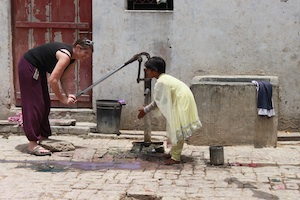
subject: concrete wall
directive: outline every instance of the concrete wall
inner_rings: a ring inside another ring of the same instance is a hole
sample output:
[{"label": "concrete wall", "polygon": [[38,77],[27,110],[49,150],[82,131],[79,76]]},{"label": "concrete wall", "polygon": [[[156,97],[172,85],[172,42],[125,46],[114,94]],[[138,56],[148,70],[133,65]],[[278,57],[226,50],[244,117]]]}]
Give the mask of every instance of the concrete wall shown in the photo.
[{"label": "concrete wall", "polygon": [[[300,0],[281,0],[271,1],[249,0],[225,0],[221,2],[208,0],[174,0],[174,12],[156,12],[126,11],[126,0],[117,0],[103,1],[93,0],[93,38],[95,42],[95,51],[93,57],[93,77],[94,81],[121,65],[137,53],[145,51],[152,55],[159,55],[166,59],[168,73],[182,80],[189,85],[194,76],[207,75],[270,75],[279,77],[279,92],[280,96],[279,103],[279,129],[284,130],[300,130],[299,122],[300,112],[299,103],[300,95],[298,91],[300,83],[299,76],[300,61],[299,52],[300,30]],[[142,128],[142,122],[136,120],[137,113],[144,100],[143,93],[143,83],[136,84],[138,66],[136,61],[115,74],[94,88],[93,105],[97,99],[125,99],[127,104],[122,111],[121,128]],[[0,100],[1,117],[3,120],[10,111],[10,106],[14,103],[13,94],[11,60],[11,53],[10,0],[1,0],[0,5],[1,36],[0,59],[1,63]],[[164,129],[164,123],[159,112],[153,112],[153,129]]]},{"label": "concrete wall", "polygon": [[7,118],[11,114],[10,110],[13,103],[14,103],[13,82],[12,58],[11,51],[12,40],[11,35],[11,15],[10,0],[0,0],[0,22],[1,26],[0,33],[1,38],[0,53],[0,77],[1,75],[0,82],[0,118],[2,119]]},{"label": "concrete wall", "polygon": [[[279,77],[279,91],[280,97],[278,115],[279,113],[279,128],[283,130],[292,129],[299,129],[300,110],[299,106],[300,92],[298,92],[300,83],[299,76],[300,59],[299,52],[300,30],[300,0],[282,0],[270,1],[248,0],[227,0],[223,2],[206,0],[174,0],[174,12],[161,12],[125,11],[125,1],[113,0],[109,1],[93,1],[93,27],[94,39],[96,46],[94,55],[93,78],[97,79],[115,67],[125,62],[133,55],[142,51],[146,51],[152,55],[159,55],[167,60],[167,73],[171,74],[189,84],[192,78],[197,75],[270,75]],[[122,113],[123,128],[140,126],[139,122],[134,121],[139,107],[143,102],[143,85],[135,82],[137,74],[137,63],[133,63],[112,76],[94,89],[94,99],[109,98],[116,99],[123,98],[128,102]],[[155,128],[160,126],[159,114],[154,114]]]}]

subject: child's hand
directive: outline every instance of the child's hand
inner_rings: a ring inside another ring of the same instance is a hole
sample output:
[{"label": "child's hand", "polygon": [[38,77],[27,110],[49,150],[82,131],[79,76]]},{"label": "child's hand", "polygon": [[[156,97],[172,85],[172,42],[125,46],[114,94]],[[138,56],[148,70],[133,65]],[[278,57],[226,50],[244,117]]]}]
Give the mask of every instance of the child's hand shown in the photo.
[{"label": "child's hand", "polygon": [[140,109],[139,110],[138,119],[144,118],[143,117],[147,114],[144,112],[144,108]]}]

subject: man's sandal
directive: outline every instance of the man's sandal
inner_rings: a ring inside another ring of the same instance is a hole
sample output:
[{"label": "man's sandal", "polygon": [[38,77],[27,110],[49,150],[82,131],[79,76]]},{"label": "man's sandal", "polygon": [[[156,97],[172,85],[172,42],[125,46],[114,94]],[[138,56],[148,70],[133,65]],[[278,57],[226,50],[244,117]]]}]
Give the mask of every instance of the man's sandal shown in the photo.
[{"label": "man's sandal", "polygon": [[51,154],[51,151],[48,150],[38,145],[39,146],[36,146],[33,150],[29,150],[29,153],[33,155],[40,156],[47,156],[47,155],[51,156],[52,152]]}]

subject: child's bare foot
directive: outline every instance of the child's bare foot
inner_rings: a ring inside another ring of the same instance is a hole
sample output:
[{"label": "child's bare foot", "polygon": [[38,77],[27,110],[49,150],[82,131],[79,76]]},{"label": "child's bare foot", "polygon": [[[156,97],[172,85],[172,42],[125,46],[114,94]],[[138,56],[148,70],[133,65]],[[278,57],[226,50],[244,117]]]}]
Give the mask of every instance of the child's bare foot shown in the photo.
[{"label": "child's bare foot", "polygon": [[162,164],[167,165],[180,164],[180,161],[177,161],[170,158],[171,159],[168,159],[162,162]]},{"label": "child's bare foot", "polygon": [[168,159],[172,158],[171,157],[171,155],[169,154],[163,154],[163,158]]}]

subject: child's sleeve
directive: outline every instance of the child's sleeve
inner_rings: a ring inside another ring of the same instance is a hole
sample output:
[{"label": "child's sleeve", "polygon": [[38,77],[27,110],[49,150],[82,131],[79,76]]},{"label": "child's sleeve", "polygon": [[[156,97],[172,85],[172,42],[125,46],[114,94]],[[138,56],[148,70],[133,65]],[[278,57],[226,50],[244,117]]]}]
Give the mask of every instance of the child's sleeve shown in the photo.
[{"label": "child's sleeve", "polygon": [[152,101],[150,104],[144,107],[144,112],[147,113],[156,108],[157,106],[155,102],[156,101]]}]

